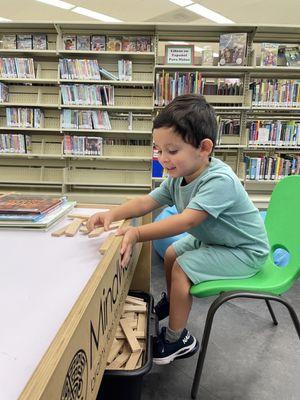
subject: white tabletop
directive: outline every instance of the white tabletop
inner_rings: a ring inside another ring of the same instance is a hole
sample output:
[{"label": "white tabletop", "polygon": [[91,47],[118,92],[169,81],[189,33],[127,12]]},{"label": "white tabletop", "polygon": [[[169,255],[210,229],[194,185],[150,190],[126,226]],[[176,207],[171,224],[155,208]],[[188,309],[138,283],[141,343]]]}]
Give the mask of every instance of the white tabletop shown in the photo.
[{"label": "white tabletop", "polygon": [[[78,233],[73,237],[52,237],[50,233],[72,221],[66,218],[48,232],[0,230],[0,295],[1,317],[0,342],[0,400],[14,400],[18,398],[37,365],[65,319],[102,257],[98,251],[100,245],[110,233],[104,233],[99,237],[90,239],[85,235]],[[100,210],[94,209],[82,209],[76,208],[73,213],[90,215]]]}]

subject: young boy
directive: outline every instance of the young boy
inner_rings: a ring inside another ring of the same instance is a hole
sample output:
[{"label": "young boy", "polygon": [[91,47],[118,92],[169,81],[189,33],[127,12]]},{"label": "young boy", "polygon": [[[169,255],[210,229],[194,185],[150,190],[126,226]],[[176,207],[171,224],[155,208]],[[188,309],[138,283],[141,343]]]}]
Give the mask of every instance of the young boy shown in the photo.
[{"label": "young boy", "polygon": [[222,279],[245,278],[256,274],[266,259],[269,251],[268,240],[262,219],[232,169],[221,161],[211,156],[216,140],[217,126],[214,110],[201,95],[184,95],[176,98],[155,118],[153,125],[153,139],[159,155],[159,161],[167,171],[169,176],[160,186],[149,194],[135,199],[108,212],[95,214],[89,220],[86,227],[90,230],[99,225],[107,229],[111,222],[125,218],[141,216],[163,205],[176,205],[179,214],[163,220],[138,227],[132,227],[118,230],[117,235],[124,235],[120,251],[122,258],[121,265],[125,266],[129,262],[132,249],[135,243],[172,236],[187,231],[189,235],[172,244],[166,251],[164,262],[167,286],[167,291],[155,308],[159,321],[169,316],[169,326],[163,328],[155,344],[153,359],[157,364],[166,364],[183,355],[188,356],[194,353],[198,345],[197,340],[187,331],[186,326],[193,299],[189,293],[191,285],[210,280]]}]

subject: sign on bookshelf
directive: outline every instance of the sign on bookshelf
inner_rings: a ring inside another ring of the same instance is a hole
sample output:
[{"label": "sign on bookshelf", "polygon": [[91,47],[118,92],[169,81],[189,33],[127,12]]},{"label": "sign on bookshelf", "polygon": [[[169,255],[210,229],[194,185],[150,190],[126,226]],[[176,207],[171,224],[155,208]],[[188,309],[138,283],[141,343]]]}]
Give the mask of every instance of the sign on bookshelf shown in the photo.
[{"label": "sign on bookshelf", "polygon": [[166,45],[165,48],[165,64],[171,64],[175,65],[177,64],[192,65],[194,62],[194,45]]}]

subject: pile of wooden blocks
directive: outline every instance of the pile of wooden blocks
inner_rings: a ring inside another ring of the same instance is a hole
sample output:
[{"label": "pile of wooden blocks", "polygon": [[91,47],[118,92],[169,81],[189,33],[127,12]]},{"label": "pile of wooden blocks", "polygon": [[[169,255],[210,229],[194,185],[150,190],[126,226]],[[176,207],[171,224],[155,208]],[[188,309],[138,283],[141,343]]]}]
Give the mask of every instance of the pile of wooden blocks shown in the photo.
[{"label": "pile of wooden blocks", "polygon": [[[104,227],[96,228],[89,233],[86,227],[86,223],[89,218],[89,216],[74,214],[69,214],[68,217],[74,221],[61,228],[51,234],[54,237],[59,237],[63,236],[72,237],[79,231],[83,234],[87,234],[89,238],[94,238],[100,236],[104,231]],[[111,245],[114,238],[114,234],[111,234],[100,247],[99,250],[100,253],[103,254],[108,250]],[[117,221],[111,224],[109,230],[113,230],[119,228],[122,224],[124,220],[120,221]]]},{"label": "pile of wooden blocks", "polygon": [[116,331],[116,333],[107,361],[107,369],[112,370],[132,370],[140,368],[143,364],[143,360],[146,347],[147,333],[147,303],[142,299],[137,297],[127,296],[120,321]]}]

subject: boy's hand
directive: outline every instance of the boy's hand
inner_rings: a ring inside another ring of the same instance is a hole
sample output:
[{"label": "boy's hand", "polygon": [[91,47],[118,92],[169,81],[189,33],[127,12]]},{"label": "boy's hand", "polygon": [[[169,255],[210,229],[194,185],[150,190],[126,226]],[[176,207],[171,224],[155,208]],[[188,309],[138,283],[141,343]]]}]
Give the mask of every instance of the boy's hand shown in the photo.
[{"label": "boy's hand", "polygon": [[121,267],[123,268],[127,266],[130,260],[132,254],[133,248],[134,245],[138,242],[139,238],[139,233],[138,228],[132,227],[128,227],[126,228],[122,228],[118,229],[115,235],[118,236],[124,236],[121,246],[120,252],[121,258]]},{"label": "boy's hand", "polygon": [[113,217],[110,211],[106,211],[108,212],[100,212],[96,213],[90,217],[87,221],[86,226],[89,232],[96,228],[96,227],[100,227],[103,226],[105,231],[107,231],[108,230],[110,225],[113,221]]}]

